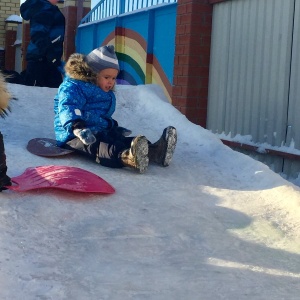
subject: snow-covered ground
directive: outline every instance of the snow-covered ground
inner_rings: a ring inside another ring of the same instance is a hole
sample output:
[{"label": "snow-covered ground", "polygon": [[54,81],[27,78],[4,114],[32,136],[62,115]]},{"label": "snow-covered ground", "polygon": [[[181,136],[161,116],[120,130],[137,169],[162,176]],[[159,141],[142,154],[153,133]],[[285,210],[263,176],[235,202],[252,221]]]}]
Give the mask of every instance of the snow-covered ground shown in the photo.
[{"label": "snow-covered ground", "polygon": [[191,123],[166,101],[160,88],[155,85],[131,87],[127,86],[117,87],[117,109],[115,116],[121,126],[131,129],[134,135],[144,134],[153,142],[160,136],[164,127],[172,125],[178,129],[178,143],[172,164],[167,168],[151,165],[146,173],[141,175],[125,168],[119,170],[102,167],[91,161],[73,154],[59,158],[45,158],[32,155],[26,149],[27,142],[34,137],[53,137],[53,98],[57,89],[31,87],[9,84],[9,89],[19,100],[12,103],[12,112],[5,120],[1,120],[1,130],[4,135],[9,176],[19,176],[29,166],[62,165],[79,167],[99,175],[115,187],[116,193],[112,195],[88,194],[46,189],[20,193],[11,191],[3,191],[0,195],[0,300],[58,299],[62,300],[136,299],[166,300],[271,299],[300,299],[300,189],[273,172],[265,165],[223,145],[217,137],[208,131]]}]

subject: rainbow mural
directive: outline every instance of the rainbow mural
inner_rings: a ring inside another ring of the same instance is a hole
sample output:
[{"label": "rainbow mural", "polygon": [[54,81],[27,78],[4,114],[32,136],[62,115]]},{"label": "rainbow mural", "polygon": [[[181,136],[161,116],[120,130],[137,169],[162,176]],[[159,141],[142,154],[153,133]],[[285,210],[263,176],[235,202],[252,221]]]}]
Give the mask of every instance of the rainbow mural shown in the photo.
[{"label": "rainbow mural", "polygon": [[145,39],[140,34],[133,30],[121,27],[116,27],[105,39],[101,45],[114,44],[116,52],[119,62],[121,71],[118,76],[118,82],[122,84],[138,85],[141,84],[157,84],[162,87],[170,103],[172,102],[171,98],[172,92],[172,86],[158,60],[149,48]]}]

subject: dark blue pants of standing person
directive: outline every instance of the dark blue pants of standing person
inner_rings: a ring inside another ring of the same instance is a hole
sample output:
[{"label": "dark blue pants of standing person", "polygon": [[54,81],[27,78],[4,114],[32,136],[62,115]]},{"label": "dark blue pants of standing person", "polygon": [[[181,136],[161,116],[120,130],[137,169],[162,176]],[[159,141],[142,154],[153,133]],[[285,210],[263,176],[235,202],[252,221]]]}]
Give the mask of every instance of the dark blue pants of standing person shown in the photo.
[{"label": "dark blue pants of standing person", "polygon": [[6,158],[4,146],[3,137],[2,133],[0,131],[0,192],[4,189],[6,189],[3,187],[11,185],[11,182],[10,177],[8,177],[6,173],[7,171]]},{"label": "dark blue pants of standing person", "polygon": [[132,140],[135,138],[133,137],[125,137],[121,136],[117,137],[112,135],[108,132],[103,132],[95,135],[96,139],[96,142],[90,145],[85,145],[79,138],[75,138],[69,141],[65,146],[65,148],[75,150],[75,152],[83,154],[89,157],[93,160],[103,166],[113,168],[121,168],[124,166],[121,161],[120,154],[125,150],[130,148]]},{"label": "dark blue pants of standing person", "polygon": [[63,80],[62,75],[59,71],[55,65],[49,62],[45,59],[40,59],[42,60],[34,61],[28,61],[27,64],[26,72],[25,73],[24,84],[28,86],[35,86],[44,87],[57,88],[61,84]]}]

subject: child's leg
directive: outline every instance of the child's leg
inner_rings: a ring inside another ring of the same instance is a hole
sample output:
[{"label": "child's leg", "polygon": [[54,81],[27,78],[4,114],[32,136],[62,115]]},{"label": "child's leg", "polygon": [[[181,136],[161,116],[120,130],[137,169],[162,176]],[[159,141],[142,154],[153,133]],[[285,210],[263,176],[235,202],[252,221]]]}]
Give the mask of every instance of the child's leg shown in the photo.
[{"label": "child's leg", "polygon": [[11,185],[11,179],[6,174],[7,171],[6,158],[4,146],[3,140],[3,136],[0,131],[0,191],[2,191],[4,186],[8,186]]},{"label": "child's leg", "polygon": [[81,154],[88,156],[103,166],[112,168],[116,168],[129,167],[135,169],[141,173],[144,173],[147,169],[149,161],[148,156],[148,143],[147,139],[143,136],[133,137],[123,137],[122,140],[123,141],[111,139],[111,137],[104,135],[100,139],[98,135],[96,138],[96,142],[90,145],[84,145],[82,141],[78,138],[73,139],[67,143],[66,148],[70,148]]},{"label": "child's leg", "polygon": [[121,152],[125,150],[127,147],[123,142],[119,141],[112,141],[111,139],[107,139],[102,136],[100,140],[98,136],[96,142],[90,145],[84,145],[79,138],[75,138],[67,143],[66,147],[74,150],[77,152],[89,157],[98,163],[104,166],[112,168],[121,168],[124,166],[121,161],[119,157]]},{"label": "child's leg", "polygon": [[29,61],[27,64],[27,68],[25,74],[24,84],[28,86],[42,86],[42,87],[46,85],[45,81],[45,77],[48,76],[47,71],[46,67],[45,69],[46,62],[40,61]]}]

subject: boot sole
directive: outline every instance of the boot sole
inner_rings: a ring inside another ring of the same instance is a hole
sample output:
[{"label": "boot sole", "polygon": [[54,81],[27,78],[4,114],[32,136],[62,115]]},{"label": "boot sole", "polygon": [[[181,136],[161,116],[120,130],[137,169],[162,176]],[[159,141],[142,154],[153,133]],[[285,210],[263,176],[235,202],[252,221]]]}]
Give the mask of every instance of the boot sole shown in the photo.
[{"label": "boot sole", "polygon": [[148,141],[144,136],[141,136],[137,137],[136,145],[135,150],[136,148],[135,158],[136,156],[136,168],[138,169],[139,173],[143,173],[147,170],[149,162],[148,153]]},{"label": "boot sole", "polygon": [[168,127],[167,127],[164,133],[165,134],[166,148],[164,157],[162,162],[162,166],[166,167],[170,164],[176,147],[177,141],[177,132],[175,128],[171,126],[170,126]]}]

